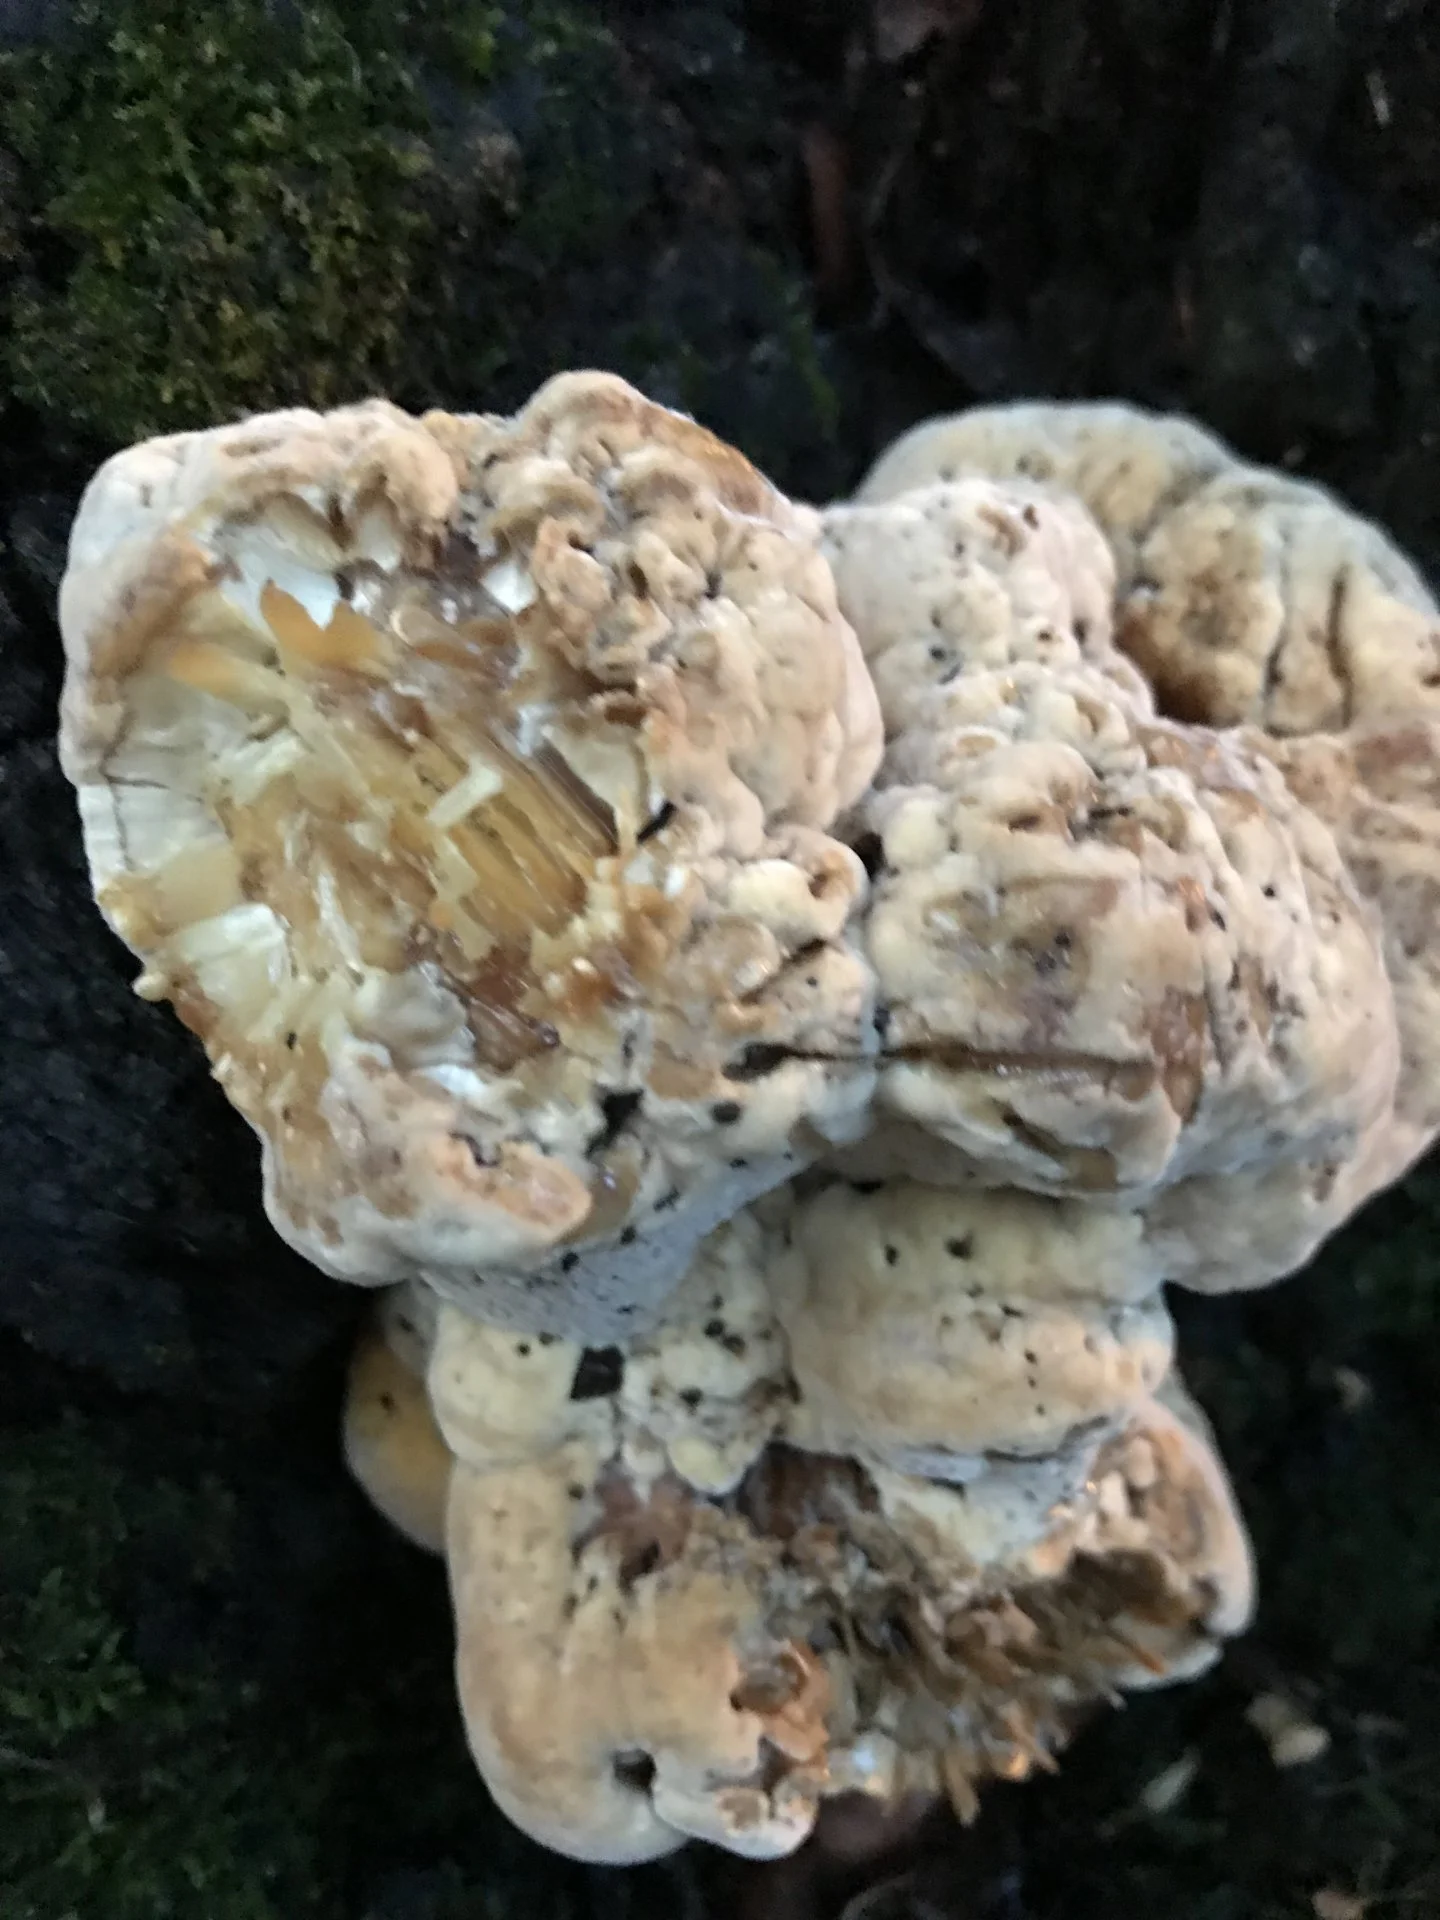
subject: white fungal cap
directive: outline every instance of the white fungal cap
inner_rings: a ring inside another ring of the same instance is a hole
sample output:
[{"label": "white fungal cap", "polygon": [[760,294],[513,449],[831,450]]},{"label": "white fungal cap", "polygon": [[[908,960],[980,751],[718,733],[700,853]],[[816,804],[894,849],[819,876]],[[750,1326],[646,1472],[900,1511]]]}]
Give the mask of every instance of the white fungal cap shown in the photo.
[{"label": "white fungal cap", "polygon": [[60,602],[68,663],[62,739],[101,909],[146,964],[139,991],[173,1001],[263,1143],[266,1205],[280,1232],[331,1274],[372,1284],[420,1276],[494,1320],[601,1342],[662,1300],[706,1231],[823,1147],[861,1131],[872,1078],[871,982],[849,931],[865,885],[861,863],[827,828],[866,788],[880,751],[879,711],[852,633],[838,611],[813,512],[790,505],[732,449],[605,374],[554,379],[514,418],[410,417],[379,401],[325,415],[289,412],[131,448],[101,469],[81,504]]},{"label": "white fungal cap", "polygon": [[930,485],[877,504],[834,504],[824,512],[824,546],[846,616],[855,628],[882,702],[888,746],[914,727],[927,725],[937,690],[952,685],[961,674],[1026,662],[1059,669],[1088,665],[1106,670],[1143,702],[1144,682],[1112,645],[1115,562],[1101,531],[1079,501],[1034,487],[975,477]]},{"label": "white fungal cap", "polygon": [[[1351,887],[1376,927],[1395,1011],[1397,1075],[1393,1098],[1365,1114],[1354,1107],[1342,1138],[1326,1147],[1289,1137],[1276,1159],[1272,1140],[1223,1171],[1176,1164],[1182,1183],[1147,1208],[1161,1264],[1202,1286],[1257,1285],[1297,1266],[1370,1194],[1402,1173],[1440,1132],[1440,1049],[1435,1040],[1440,975],[1432,963],[1440,816],[1434,793],[1440,756],[1440,612],[1418,572],[1381,532],[1321,489],[1251,465],[1191,423],[1120,406],[1048,404],[992,408],[923,423],[884,454],[860,491],[867,508],[838,510],[842,524],[858,512],[917,514],[942,494],[989,483],[1041,491],[1058,511],[1087,507],[1116,557],[1115,641],[1145,674],[1160,710],[1196,743],[1212,728],[1251,723],[1226,746],[1247,761],[1272,760],[1301,807],[1285,828],[1308,839],[1304,863],[1330,866],[1329,835]],[[1266,979],[1265,999],[1283,1007],[1293,973],[1262,955],[1239,978]],[[1321,940],[1333,902],[1311,916]],[[1237,1222],[1237,1209],[1260,1211],[1248,1230]],[[1355,948],[1336,969],[1342,988]]]},{"label": "white fungal cap", "polygon": [[1440,838],[1440,716],[1424,714],[1416,708],[1359,720],[1342,736],[1266,741],[1265,745],[1297,797],[1332,828],[1358,888],[1378,913],[1383,930],[1385,960],[1395,999],[1401,1044],[1401,1067],[1392,1127],[1375,1143],[1375,1184],[1395,1177],[1431,1144],[1440,1128]]},{"label": "white fungal cap", "polygon": [[1264,755],[1233,737],[1169,724],[1142,712],[1098,672],[1025,666],[964,676],[935,700],[929,728],[901,736],[861,817],[879,842],[865,937],[887,1019],[881,1101],[951,1142],[978,1178],[1052,1191],[1125,1193],[1251,1162],[1349,1156],[1362,1132],[1391,1102],[1398,1065],[1395,1013],[1376,929],[1325,828],[1289,794]]},{"label": "white fungal cap", "polygon": [[[498,1806],[533,1837],[572,1857],[614,1865],[654,1858],[697,1836],[759,1859],[792,1851],[810,1831],[822,1779],[824,1675],[814,1658],[766,1633],[743,1570],[705,1547],[703,1515],[669,1483],[639,1501],[592,1444],[574,1440],[543,1459],[489,1474],[458,1467],[451,1488],[447,1541],[458,1638],[457,1675],[471,1749]],[[769,1785],[765,1755],[772,1745],[789,1763],[784,1780]],[[762,1693],[773,1669],[784,1677],[772,1707]]]},{"label": "white fungal cap", "polygon": [[1243,1164],[1345,1159],[1392,1098],[1399,1057],[1394,1012],[1374,926],[1325,827],[1290,795],[1257,744],[1157,717],[1147,688],[1110,641],[1113,562],[1094,522],[1076,500],[973,476],[826,513],[826,536],[840,596],[874,676],[886,725],[886,752],[874,786],[849,821],[875,875],[864,929],[884,1017],[880,1102],[953,1148],[954,1177],[1055,1191],[1129,1194]]}]

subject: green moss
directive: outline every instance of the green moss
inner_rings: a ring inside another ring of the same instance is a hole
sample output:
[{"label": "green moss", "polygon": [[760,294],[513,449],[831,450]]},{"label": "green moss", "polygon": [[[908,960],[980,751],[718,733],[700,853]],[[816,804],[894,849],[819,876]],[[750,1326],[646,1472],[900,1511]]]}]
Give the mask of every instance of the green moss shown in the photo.
[{"label": "green moss", "polygon": [[6,245],[20,257],[0,295],[0,383],[54,424],[114,443],[284,404],[325,406],[377,390],[415,407],[508,408],[562,366],[607,365],[668,402],[699,413],[788,485],[821,493],[846,479],[834,367],[811,319],[805,275],[786,227],[781,109],[762,62],[722,7],[693,9],[697,44],[652,70],[591,5],[565,0],[78,0],[68,34],[55,46],[0,57],[0,116],[19,167],[23,217]]},{"label": "green moss", "polygon": [[76,1424],[0,1448],[0,1537],[6,1541],[5,1581],[0,1595],[0,1805],[0,1891],[7,1920],[47,1920],[63,1914],[103,1913],[118,1920],[151,1920],[193,1915],[200,1920],[277,1920],[300,1909],[316,1892],[303,1777],[275,1767],[255,1721],[253,1694],[221,1676],[203,1655],[165,1679],[148,1678],[127,1640],[114,1586],[140,1531],[184,1534],[188,1573],[201,1582],[223,1562],[231,1512],[217,1487],[156,1481],[143,1490]]},{"label": "green moss", "polygon": [[316,1422],[310,1438],[241,1436],[133,1403],[24,1430],[0,1427],[0,1914],[7,1920],[529,1920],[622,1920],[694,1910],[668,1868],[617,1879],[615,1905],[589,1897],[584,1872],[532,1846],[493,1810],[467,1754],[455,1699],[448,1603],[441,1564],[403,1544],[367,1507],[335,1459],[333,1418]]},{"label": "green moss", "polygon": [[82,0],[63,44],[0,61],[0,108],[36,198],[31,265],[12,296],[8,367],[18,396],[117,440],[286,402],[330,403],[394,383],[401,366],[408,318],[421,291],[430,220],[421,199],[433,162],[414,61],[441,43],[473,72],[488,68],[493,8],[460,5],[443,33],[424,9],[367,0],[274,7],[261,0]]}]

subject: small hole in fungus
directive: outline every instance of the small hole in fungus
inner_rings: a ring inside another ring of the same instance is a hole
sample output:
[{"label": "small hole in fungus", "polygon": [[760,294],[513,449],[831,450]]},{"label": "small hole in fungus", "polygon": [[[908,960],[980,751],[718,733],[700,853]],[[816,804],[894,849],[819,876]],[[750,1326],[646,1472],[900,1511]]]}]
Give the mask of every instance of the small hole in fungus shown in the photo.
[{"label": "small hole in fungus", "polygon": [[858,836],[853,845],[853,850],[861,861],[871,879],[875,878],[883,863],[883,843],[880,836],[872,831]]},{"label": "small hole in fungus", "polygon": [[569,1396],[572,1401],[584,1401],[608,1396],[618,1391],[623,1383],[624,1371],[623,1355],[618,1347],[584,1350],[577,1365]]},{"label": "small hole in fungus", "polygon": [[653,1540],[646,1543],[636,1552],[623,1561],[619,1570],[619,1577],[623,1589],[654,1571],[660,1563],[661,1551],[659,1543]]},{"label": "small hole in fungus", "polygon": [[674,818],[676,811],[674,804],[667,801],[638,833],[637,841],[643,844],[660,833]]},{"label": "small hole in fungus", "polygon": [[562,1256],[560,1263],[561,1270],[566,1273],[572,1272],[579,1262],[579,1255],[572,1251]]},{"label": "small hole in fungus", "polygon": [[616,1781],[623,1787],[635,1793],[648,1794],[655,1778],[655,1763],[648,1754],[638,1750],[631,1750],[614,1755],[613,1768]]},{"label": "small hole in fungus", "polygon": [[743,1110],[740,1102],[732,1100],[722,1100],[714,1104],[711,1109],[711,1117],[716,1124],[723,1126],[732,1124],[739,1120]]},{"label": "small hole in fungus", "polygon": [[599,1097],[599,1103],[603,1125],[587,1144],[587,1155],[593,1155],[607,1150],[642,1107],[643,1094],[636,1090],[602,1090]]},{"label": "small hole in fungus", "polygon": [[884,1256],[887,1265],[892,1267],[898,1263],[899,1257],[899,1249],[892,1244],[887,1244],[884,1249]]},{"label": "small hole in fungus", "polygon": [[496,1165],[499,1157],[496,1151],[467,1135],[459,1132],[452,1132],[450,1138],[467,1149],[476,1167],[486,1168]]},{"label": "small hole in fungus", "polygon": [[959,1259],[968,1259],[971,1255],[973,1248],[973,1237],[968,1235],[948,1239],[946,1243],[946,1251],[951,1257]]}]

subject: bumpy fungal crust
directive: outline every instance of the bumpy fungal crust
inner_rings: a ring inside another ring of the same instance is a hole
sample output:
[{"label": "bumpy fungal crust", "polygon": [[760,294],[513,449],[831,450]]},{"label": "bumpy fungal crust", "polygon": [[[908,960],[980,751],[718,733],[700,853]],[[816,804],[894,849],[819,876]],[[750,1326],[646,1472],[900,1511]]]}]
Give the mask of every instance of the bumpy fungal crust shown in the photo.
[{"label": "bumpy fungal crust", "polygon": [[1116,555],[1118,642],[1149,678],[1162,710],[1177,718],[1220,726],[1249,721],[1285,737],[1339,729],[1369,715],[1407,707],[1414,713],[1440,712],[1440,615],[1418,572],[1384,535],[1318,487],[1241,461],[1231,449],[1190,422],[1117,405],[1031,404],[988,408],[923,423],[894,443],[860,488],[859,499],[875,503],[963,474],[1022,479],[1077,497],[1093,514]]},{"label": "bumpy fungal crust", "polygon": [[481,1268],[489,1318],[604,1341],[665,1292],[709,1227],[861,1122],[873,1049],[868,975],[846,932],[865,885],[861,863],[826,828],[866,787],[880,750],[875,696],[819,551],[815,515],[790,504],[732,449],[609,376],[577,373],[552,380],[516,418],[409,416],[379,401],[325,415],[289,412],[134,447],[102,468],[81,505],[60,603],[68,662],[62,742],[102,910],[146,964],[139,991],[173,1002],[263,1142],[267,1207],[283,1235],[331,1274],[374,1284],[419,1275],[464,1298]]},{"label": "bumpy fungal crust", "polygon": [[900,1182],[871,1193],[840,1183],[798,1206],[773,1272],[777,1310],[785,1329],[799,1403],[788,1430],[812,1451],[842,1454],[936,1479],[962,1482],[981,1473],[987,1454],[1035,1458],[1062,1451],[1079,1436],[1115,1424],[1155,1392],[1173,1361],[1173,1328],[1157,1291],[1126,1301],[1146,1261],[1134,1218],[1101,1216],[1066,1248],[1045,1201],[1017,1194],[963,1194]]},{"label": "bumpy fungal crust", "polygon": [[1385,957],[1396,1005],[1402,1053],[1393,1124],[1374,1144],[1375,1186],[1395,1179],[1440,1133],[1440,714],[1426,713],[1423,687],[1410,706],[1361,718],[1340,735],[1261,741],[1299,800],[1330,825],[1358,887],[1378,913],[1383,928]]},{"label": "bumpy fungal crust", "polygon": [[678,1473],[693,1487],[710,1494],[730,1493],[784,1423],[791,1406],[787,1353],[769,1293],[769,1274],[782,1245],[780,1232],[747,1209],[701,1243],[684,1281],[667,1300],[654,1325],[622,1346],[593,1347],[503,1330],[474,1320],[451,1305],[442,1306],[429,1362],[428,1389],[439,1425],[457,1459],[483,1471],[534,1461],[562,1445],[582,1441],[620,1452],[629,1472],[642,1477]]},{"label": "bumpy fungal crust", "polygon": [[1392,1101],[1399,1057],[1394,1010],[1375,928],[1326,827],[1296,801],[1260,747],[1227,733],[1163,720],[1111,642],[1104,613],[1109,567],[1078,507],[972,480],[827,514],[827,548],[880,694],[888,745],[872,791],[852,813],[851,832],[869,838],[873,888],[864,931],[885,1022],[879,1101],[953,1147],[957,1177],[1059,1193],[1136,1194],[1246,1164],[1344,1160]]},{"label": "bumpy fungal crust", "polygon": [[888,745],[924,721],[936,689],[951,685],[962,674],[1027,662],[1060,669],[1086,665],[1103,669],[1143,703],[1147,698],[1144,680],[1114,647],[1111,630],[1116,571],[1112,553],[1094,520],[1078,501],[1021,483],[971,478],[923,486],[881,506],[841,503],[824,509],[822,543],[847,617],[856,630],[881,701]]},{"label": "bumpy fungal crust", "polygon": [[618,1863],[655,1857],[696,1836],[762,1859],[792,1852],[809,1834],[823,1798],[858,1790],[893,1803],[909,1793],[945,1791],[968,1817],[981,1782],[1049,1765],[1088,1705],[1119,1688],[1195,1673],[1249,1616],[1251,1563],[1223,1476],[1204,1433],[1151,1400],[1118,1433],[1068,1460],[1002,1465],[964,1489],[860,1468],[854,1461],[772,1445],[730,1499],[703,1499],[675,1473],[640,1481],[592,1441],[570,1441],[548,1456],[508,1469],[456,1468],[446,1520],[460,1694],[472,1750],[500,1807],[539,1840],[581,1859]]},{"label": "bumpy fungal crust", "polygon": [[[1433,792],[1440,755],[1440,616],[1424,581],[1382,533],[1318,488],[1242,463],[1233,451],[1189,422],[1118,406],[1046,405],[992,408],[922,424],[881,457],[860,496],[895,513],[946,492],[997,482],[1043,492],[1058,511],[1083,501],[1103,532],[1116,560],[1116,641],[1145,672],[1164,714],[1201,729],[1245,723],[1232,738],[1245,758],[1271,760],[1310,820],[1329,830],[1354,888],[1378,923],[1400,1051],[1393,1105],[1359,1128],[1349,1149],[1257,1161],[1184,1180],[1146,1205],[1146,1232],[1162,1271],[1208,1289],[1260,1284],[1299,1265],[1371,1194],[1400,1175],[1440,1132],[1440,1055],[1435,1014],[1440,978],[1431,955],[1440,823]],[[927,1148],[939,1178],[965,1177],[954,1157]]]},{"label": "bumpy fungal crust", "polygon": [[603,375],[553,381],[514,419],[405,416],[379,402],[323,418],[296,413],[132,450],[100,474],[77,524],[62,613],[70,659],[63,743],[102,907],[147,963],[141,991],[173,999],[263,1140],[271,1217],[328,1271],[395,1287],[357,1353],[345,1417],[346,1458],[380,1510],[449,1559],[461,1699],[473,1752],[500,1806],[537,1839],[588,1861],[641,1861],[698,1837],[759,1859],[794,1851],[827,1801],[857,1791],[893,1807],[943,1791],[967,1818],[983,1781],[1048,1767],[1092,1703],[1199,1671],[1250,1615],[1250,1553],[1208,1431],[1175,1382],[1163,1284],[1257,1286],[1291,1269],[1440,1130],[1440,637],[1424,588],[1381,538],[1311,489],[1245,468],[1199,429],[1114,408],[998,409],[918,430],[880,463],[858,503],[815,514],[784,501],[733,451]]}]

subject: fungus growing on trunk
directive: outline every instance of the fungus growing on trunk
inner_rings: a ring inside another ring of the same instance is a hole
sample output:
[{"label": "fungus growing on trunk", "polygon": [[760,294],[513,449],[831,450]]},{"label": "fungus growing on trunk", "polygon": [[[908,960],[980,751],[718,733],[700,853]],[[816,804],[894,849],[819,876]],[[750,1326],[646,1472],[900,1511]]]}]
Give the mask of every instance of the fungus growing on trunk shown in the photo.
[{"label": "fungus growing on trunk", "polygon": [[1108,406],[991,409],[917,428],[883,458],[854,501],[817,512],[787,502],[731,448],[603,374],[553,380],[514,418],[409,417],[384,404],[267,418],[131,449],[101,470],[79,513],[61,607],[69,662],[62,739],[102,911],[144,961],[140,992],[173,1001],[262,1141],[267,1205],[279,1230],[330,1273],[392,1290],[356,1354],[344,1421],[345,1457],[382,1514],[449,1560],[461,1702],[473,1753],[500,1806],[544,1843],[590,1861],[640,1861],[699,1837],[761,1859],[799,1847],[827,1801],[860,1792],[892,1808],[943,1792],[969,1818],[984,1781],[1047,1768],[1094,1704],[1200,1670],[1250,1614],[1249,1548],[1210,1435],[1178,1384],[1163,1286],[1257,1287],[1290,1271],[1440,1132],[1440,618],[1416,574],[1380,535],[1311,487],[1248,467],[1193,425]]},{"label": "fungus growing on trunk", "polygon": [[494,1318],[609,1339],[678,1277],[702,1233],[833,1140],[855,1134],[868,1095],[869,983],[848,932],[865,881],[860,861],[826,829],[867,786],[880,746],[874,694],[817,545],[815,515],[784,500],[737,452],[608,375],[559,376],[513,418],[410,417],[379,401],[324,416],[292,412],[138,446],[107,463],[81,503],[60,607],[69,663],[62,739],[101,909],[144,962],[140,993],[170,1002],[206,1045],[218,1080],[263,1140],[267,1208],[284,1237],[333,1275],[373,1283],[424,1275]]}]

